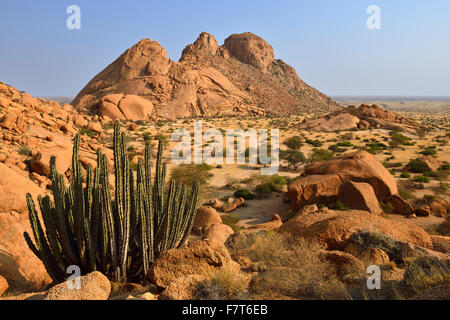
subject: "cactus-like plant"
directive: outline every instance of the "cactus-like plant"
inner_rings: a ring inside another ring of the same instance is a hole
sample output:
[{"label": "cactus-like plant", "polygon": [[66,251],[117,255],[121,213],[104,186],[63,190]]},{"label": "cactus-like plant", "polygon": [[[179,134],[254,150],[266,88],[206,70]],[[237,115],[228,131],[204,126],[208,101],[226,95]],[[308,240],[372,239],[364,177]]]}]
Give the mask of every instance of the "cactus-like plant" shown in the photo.
[{"label": "cactus-like plant", "polygon": [[97,166],[94,171],[92,166],[88,166],[84,179],[82,167],[78,158],[80,143],[80,135],[75,136],[73,152],[71,184],[67,187],[62,176],[57,173],[54,156],[50,159],[53,200],[48,196],[38,198],[43,225],[40,220],[31,195],[27,194],[29,216],[34,238],[34,244],[29,234],[23,234],[30,248],[43,263],[52,279],[59,284],[67,278],[66,269],[71,265],[79,266],[83,274],[99,270],[111,280],[121,282],[129,281],[144,282],[146,273],[153,261],[168,249],[182,246],[188,237],[193,224],[198,196],[198,183],[186,186],[173,182],[165,183],[166,167],[162,162],[163,145],[159,143],[153,184],[151,176],[151,157],[150,142],[146,143],[144,161],[139,160],[136,174],[132,170],[126,151],[126,138],[124,133],[120,133],[120,123],[114,122],[114,167],[115,185],[114,200],[110,190],[108,158],[98,149],[97,154]]}]

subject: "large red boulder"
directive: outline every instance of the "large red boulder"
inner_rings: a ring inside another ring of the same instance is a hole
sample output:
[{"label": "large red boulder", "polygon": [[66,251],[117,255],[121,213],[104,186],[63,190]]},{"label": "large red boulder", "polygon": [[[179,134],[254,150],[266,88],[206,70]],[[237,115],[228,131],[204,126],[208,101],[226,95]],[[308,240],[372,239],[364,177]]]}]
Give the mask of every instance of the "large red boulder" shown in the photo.
[{"label": "large red boulder", "polygon": [[398,193],[398,189],[394,178],[384,166],[371,154],[365,151],[355,151],[357,152],[349,153],[324,161],[313,163],[305,168],[305,175],[336,175],[340,178],[342,182],[350,181],[357,182],[365,182],[371,185],[379,201],[383,201],[388,197]]}]

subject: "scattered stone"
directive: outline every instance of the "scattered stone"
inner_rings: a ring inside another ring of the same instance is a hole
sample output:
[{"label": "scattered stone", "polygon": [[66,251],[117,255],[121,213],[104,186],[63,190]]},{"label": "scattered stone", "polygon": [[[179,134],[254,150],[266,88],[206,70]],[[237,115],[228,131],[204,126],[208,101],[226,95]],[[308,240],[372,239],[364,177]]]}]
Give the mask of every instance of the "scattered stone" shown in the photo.
[{"label": "scattered stone", "polygon": [[44,300],[107,300],[109,296],[111,290],[111,286],[108,278],[99,272],[95,271],[79,278],[80,284],[80,289],[69,288],[67,281],[54,286],[48,290],[44,297]]}]

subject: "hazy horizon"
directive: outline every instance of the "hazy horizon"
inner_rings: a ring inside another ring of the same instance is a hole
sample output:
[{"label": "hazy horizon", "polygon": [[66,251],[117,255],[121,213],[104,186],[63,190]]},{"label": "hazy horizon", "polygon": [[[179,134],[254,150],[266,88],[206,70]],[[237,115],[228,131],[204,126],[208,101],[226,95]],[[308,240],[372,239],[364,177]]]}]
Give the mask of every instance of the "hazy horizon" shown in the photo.
[{"label": "hazy horizon", "polygon": [[[56,1],[37,2],[29,0],[19,1],[5,0],[0,15],[0,28],[7,30],[0,35],[0,41],[4,44],[0,54],[0,81],[36,96],[73,97],[96,75],[127,49],[144,37],[160,42],[172,60],[178,61],[185,46],[193,42],[202,31],[212,33],[221,45],[230,34],[249,31],[261,36],[274,48],[275,56],[295,68],[301,79],[313,87],[332,97],[415,97],[450,97],[448,86],[450,67],[448,34],[450,30],[450,2],[443,0],[422,1],[350,0],[343,3],[330,0],[315,1],[235,1],[221,2],[199,1],[191,3],[177,1],[153,2],[138,0],[124,4],[102,0]],[[67,6],[77,4],[81,9],[81,30],[66,29]],[[374,3],[381,8],[381,30],[369,30],[365,24],[369,16],[365,10]]]}]

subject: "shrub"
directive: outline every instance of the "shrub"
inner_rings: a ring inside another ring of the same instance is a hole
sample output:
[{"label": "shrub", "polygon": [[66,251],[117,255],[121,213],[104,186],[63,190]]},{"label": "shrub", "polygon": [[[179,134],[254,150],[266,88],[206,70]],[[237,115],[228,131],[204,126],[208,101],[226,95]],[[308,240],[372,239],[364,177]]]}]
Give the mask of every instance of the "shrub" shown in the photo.
[{"label": "shrub", "polygon": [[427,147],[426,149],[418,153],[424,155],[429,155],[433,156],[437,155],[437,151],[436,151],[435,147]]},{"label": "shrub", "polygon": [[245,200],[253,200],[255,197],[253,193],[250,190],[246,189],[240,189],[234,192],[234,196],[237,198],[243,198]]},{"label": "shrub", "polygon": [[286,184],[286,180],[284,177],[274,174],[276,175],[269,176],[265,176],[262,183],[257,185],[255,191],[258,193],[266,193],[277,192],[281,192]]},{"label": "shrub", "polygon": [[420,159],[412,159],[406,166],[407,170],[413,173],[422,173],[430,171],[430,170],[426,162]]},{"label": "shrub", "polygon": [[272,297],[276,294],[299,299],[350,299],[345,284],[340,280],[335,267],[320,256],[320,246],[306,241],[302,239],[294,239],[288,235],[275,232],[270,232],[258,235],[248,244],[248,246],[241,249],[246,250],[247,255],[258,268],[265,270],[260,276],[260,281],[254,281],[250,288],[250,293],[254,295],[266,297]]},{"label": "shrub", "polygon": [[381,206],[384,212],[389,214],[393,212],[394,210],[394,209],[391,203],[380,202],[380,206]]},{"label": "shrub", "polygon": [[284,142],[284,146],[285,144],[287,148],[291,150],[298,150],[303,146],[303,142],[301,138],[298,136],[294,136],[292,137],[291,137],[285,141]]},{"label": "shrub", "polygon": [[198,284],[195,290],[195,298],[199,300],[241,300],[248,299],[248,286],[250,278],[240,273],[236,273],[236,271],[232,269],[222,269],[217,271],[208,279]]},{"label": "shrub", "polygon": [[427,177],[422,175],[422,176],[420,175],[416,175],[418,176],[414,176],[412,180],[416,182],[427,183],[431,182],[429,181],[431,180]]},{"label": "shrub", "polygon": [[354,137],[353,133],[349,132],[348,133],[342,134],[340,137],[340,139],[345,141],[348,140],[352,140]]},{"label": "shrub", "polygon": [[423,256],[417,258],[408,264],[402,282],[412,295],[418,294],[420,291],[437,286],[450,284],[450,263],[448,260],[445,262],[435,257],[429,256]]},{"label": "shrub", "polygon": [[238,232],[241,228],[238,224],[239,220],[240,220],[238,216],[234,213],[231,214],[223,215],[221,217],[223,225],[224,224],[230,226],[233,230],[234,232]]},{"label": "shrub", "polygon": [[331,204],[328,207],[333,210],[344,211],[350,210],[350,208],[346,205],[339,201],[336,202]]},{"label": "shrub", "polygon": [[310,161],[313,162],[317,162],[331,159],[332,157],[333,159],[334,154],[333,152],[323,149],[316,149],[318,148],[314,149],[310,156]]},{"label": "shrub", "polygon": [[32,155],[32,151],[27,145],[23,145],[19,148],[18,153],[21,155],[29,157]]},{"label": "shrub", "polygon": [[355,245],[358,249],[361,254],[364,251],[369,248],[377,248],[382,250],[386,252],[390,259],[398,263],[402,261],[401,252],[395,240],[386,235],[380,233],[369,231],[361,231],[354,233],[350,236],[349,241]]},{"label": "shrub", "polygon": [[208,182],[212,175],[208,172],[213,168],[211,166],[205,163],[200,164],[181,164],[174,168],[171,172],[170,179],[185,185],[190,185],[196,181],[198,182],[200,186],[204,187]]},{"label": "shrub", "polygon": [[408,172],[402,172],[400,176],[402,178],[410,178],[411,176],[412,175]]},{"label": "shrub", "polygon": [[303,153],[299,151],[289,150],[287,151],[281,151],[280,154],[280,158],[287,161],[290,167],[291,167],[295,170],[304,163],[306,162],[306,158]]},{"label": "shrub", "polygon": [[438,170],[441,171],[450,171],[450,164],[448,163],[443,164],[441,167],[440,166]]},{"label": "shrub", "polygon": [[324,144],[321,141],[317,140],[306,139],[308,140],[304,141],[308,144],[309,144],[315,147],[320,147]]},{"label": "shrub", "polygon": [[350,147],[354,145],[350,142],[348,141],[344,141],[346,142],[341,142],[337,143],[337,146],[342,147]]}]

